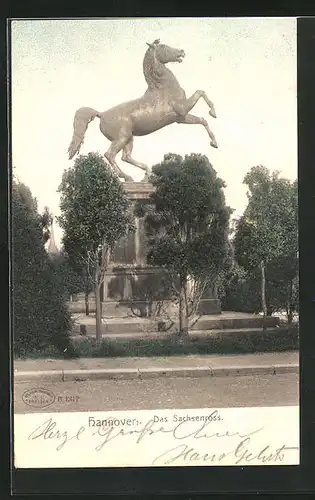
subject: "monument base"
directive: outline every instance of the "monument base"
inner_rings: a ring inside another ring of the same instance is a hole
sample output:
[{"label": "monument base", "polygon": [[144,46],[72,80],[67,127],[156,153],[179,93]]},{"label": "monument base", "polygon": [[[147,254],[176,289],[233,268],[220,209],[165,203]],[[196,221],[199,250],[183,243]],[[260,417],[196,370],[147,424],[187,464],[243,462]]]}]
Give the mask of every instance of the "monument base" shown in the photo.
[{"label": "monument base", "polygon": [[[115,317],[120,318],[134,315],[144,318],[155,316],[159,305],[163,304],[163,313],[173,317],[178,314],[178,306],[171,301],[172,293],[166,275],[167,271],[147,264],[146,256],[148,251],[144,223],[140,217],[135,217],[135,231],[129,234],[118,242],[111,256],[110,264],[105,274],[104,282],[101,292],[102,312],[103,317]],[[141,182],[124,182],[123,187],[130,202],[130,209],[133,213],[136,203],[141,200],[148,200],[154,189],[153,185],[145,179]],[[211,289],[204,294],[197,310],[197,315],[212,315],[221,313],[220,301],[216,297],[216,291]],[[79,300],[71,303],[70,308],[72,312],[85,312],[84,293]],[[91,313],[95,311],[95,299],[91,297],[89,304]]]}]

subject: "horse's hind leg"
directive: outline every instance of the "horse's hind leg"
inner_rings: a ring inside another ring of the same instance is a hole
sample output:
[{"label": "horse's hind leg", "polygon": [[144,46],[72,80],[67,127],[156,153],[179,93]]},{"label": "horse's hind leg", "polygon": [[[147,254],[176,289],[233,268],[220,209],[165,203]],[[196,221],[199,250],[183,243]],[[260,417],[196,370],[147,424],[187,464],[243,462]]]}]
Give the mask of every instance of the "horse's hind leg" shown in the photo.
[{"label": "horse's hind leg", "polygon": [[127,181],[133,181],[132,177],[126,174],[121,170],[117,164],[115,159],[117,154],[122,150],[128,141],[130,137],[122,137],[112,142],[110,147],[104,156],[108,161],[110,165],[114,168],[119,176],[123,178]]},{"label": "horse's hind leg", "polygon": [[211,141],[210,145],[215,148],[217,148],[218,147],[215,136],[212,131],[211,131],[207,122],[204,118],[202,118],[195,116],[191,114],[189,114],[185,116],[177,119],[177,123],[192,124],[200,124],[204,126],[211,140]]},{"label": "horse's hind leg", "polygon": [[146,177],[149,175],[150,171],[149,167],[146,165],[136,161],[131,156],[132,151],[133,147],[133,138],[131,138],[131,139],[126,145],[123,149],[122,157],[122,161],[126,162],[139,168],[145,171],[146,173]]}]

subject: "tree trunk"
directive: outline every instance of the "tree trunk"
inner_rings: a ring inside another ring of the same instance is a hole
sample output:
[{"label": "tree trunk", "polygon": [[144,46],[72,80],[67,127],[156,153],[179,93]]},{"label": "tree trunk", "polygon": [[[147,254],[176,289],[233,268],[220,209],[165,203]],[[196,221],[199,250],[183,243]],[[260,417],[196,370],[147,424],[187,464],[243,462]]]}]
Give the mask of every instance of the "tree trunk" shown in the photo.
[{"label": "tree trunk", "polygon": [[96,310],[95,314],[96,320],[96,342],[98,345],[101,341],[102,335],[101,309],[100,292],[100,285],[101,287],[100,279],[101,269],[99,263],[100,262],[96,262],[95,275],[95,281],[94,279],[95,287],[95,302]]},{"label": "tree trunk", "polygon": [[267,305],[267,316],[271,316],[272,315],[274,311],[272,307],[270,306],[268,307]]},{"label": "tree trunk", "polygon": [[188,319],[186,303],[186,288],[187,284],[185,279],[184,278],[180,278],[180,285],[179,306],[179,334],[181,338],[184,338],[188,336]]},{"label": "tree trunk", "polygon": [[293,285],[293,281],[290,281],[289,286],[288,293],[287,312],[287,317],[288,325],[291,325],[293,320],[292,300]]},{"label": "tree trunk", "polygon": [[89,316],[89,291],[87,290],[85,290],[85,312],[86,316]]},{"label": "tree trunk", "polygon": [[104,241],[102,248],[101,257],[101,267],[100,272],[102,275],[102,280],[101,278],[99,285],[100,289],[99,294],[101,303],[100,304],[100,313],[102,319],[104,315],[105,303],[107,296],[107,294],[105,297],[104,288],[104,283],[106,278],[105,276],[105,272],[108,267],[109,262],[110,258],[110,248],[106,246]]},{"label": "tree trunk", "polygon": [[102,334],[101,310],[100,291],[99,284],[96,284],[95,289],[95,296],[96,314],[96,342],[99,344],[101,342]]},{"label": "tree trunk", "polygon": [[288,312],[287,318],[288,322],[288,325],[291,326],[293,321],[293,312],[291,308],[291,306]]},{"label": "tree trunk", "polygon": [[263,330],[266,330],[267,306],[266,303],[266,288],[265,269],[265,264],[263,260],[261,263],[261,301],[263,313]]}]

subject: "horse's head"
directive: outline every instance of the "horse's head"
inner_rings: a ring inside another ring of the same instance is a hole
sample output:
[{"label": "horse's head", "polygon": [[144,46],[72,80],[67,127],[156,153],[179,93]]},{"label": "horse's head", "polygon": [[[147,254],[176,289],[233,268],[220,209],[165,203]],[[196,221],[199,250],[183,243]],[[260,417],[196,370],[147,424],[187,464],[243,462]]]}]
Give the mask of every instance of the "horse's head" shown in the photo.
[{"label": "horse's head", "polygon": [[170,62],[176,62],[181,63],[183,58],[185,57],[185,50],[172,48],[164,44],[160,44],[160,40],[155,40],[152,44],[147,43],[149,50],[155,51],[155,56],[162,64],[166,64]]}]

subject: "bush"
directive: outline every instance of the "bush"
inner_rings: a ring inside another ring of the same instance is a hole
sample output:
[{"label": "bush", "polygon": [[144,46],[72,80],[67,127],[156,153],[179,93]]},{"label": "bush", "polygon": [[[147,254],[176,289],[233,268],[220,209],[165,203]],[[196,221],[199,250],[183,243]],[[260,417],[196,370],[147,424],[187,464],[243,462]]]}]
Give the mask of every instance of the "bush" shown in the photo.
[{"label": "bush", "polygon": [[239,266],[235,265],[231,275],[226,277],[225,282],[222,286],[222,291],[220,295],[222,310],[229,311],[234,311],[250,313],[258,313],[261,309],[260,281],[258,277],[247,272]]},{"label": "bush", "polygon": [[[53,345],[42,346],[39,348],[34,347],[31,351],[27,349],[22,346],[18,345],[18,346],[15,350],[15,359],[64,359],[65,357],[64,353],[62,353]],[[74,354],[71,358],[75,357]]]},{"label": "bush", "polygon": [[[235,263],[232,272],[224,276],[220,284],[219,293],[222,310],[229,311],[234,311],[250,313],[257,313],[261,311],[261,281],[260,270],[247,271]],[[288,284],[282,279],[284,273],[281,263],[271,262],[266,267],[266,297],[267,313],[270,317],[273,313],[286,309],[288,290]],[[290,301],[292,313],[299,311],[299,298],[298,277],[293,279],[292,292],[292,296]]]},{"label": "bush", "polygon": [[171,335],[165,338],[137,339],[128,340],[122,339],[115,339],[113,340],[103,339],[98,346],[94,339],[77,340],[75,350],[78,357],[87,358],[128,357],[174,356],[193,355],[206,355],[217,354],[221,355],[230,354],[241,354],[263,352],[278,352],[298,349],[298,328],[291,328],[278,328],[260,332],[254,331],[226,334],[224,332],[203,337],[191,337],[186,340],[179,342],[178,335]]},{"label": "bush", "polygon": [[12,199],[12,259],[13,269],[12,273],[13,285],[13,318],[14,352],[15,356],[26,356],[33,352],[40,351],[52,347],[65,356],[74,355],[69,336],[71,328],[71,318],[65,304],[63,291],[57,281],[49,258],[45,250],[43,236],[36,208],[36,203],[27,187],[13,182]]}]

